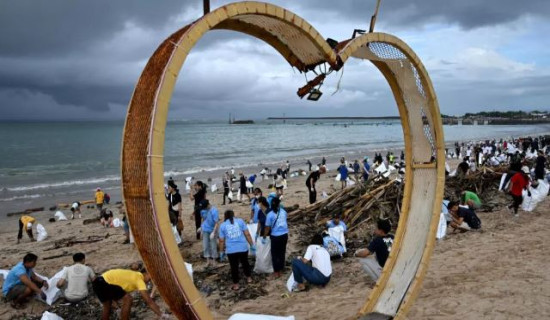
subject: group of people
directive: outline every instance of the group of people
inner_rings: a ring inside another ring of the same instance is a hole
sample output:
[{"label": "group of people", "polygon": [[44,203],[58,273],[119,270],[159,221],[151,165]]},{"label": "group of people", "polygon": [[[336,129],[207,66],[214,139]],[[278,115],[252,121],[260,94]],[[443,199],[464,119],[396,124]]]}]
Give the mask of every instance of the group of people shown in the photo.
[{"label": "group of people", "polygon": [[[115,269],[109,270],[100,275],[96,276],[95,272],[86,264],[86,258],[84,253],[78,252],[73,255],[73,264],[64,268],[61,278],[55,283],[50,283],[61,290],[62,296],[68,303],[75,304],[88,298],[89,294],[88,286],[90,283],[93,290],[103,307],[101,320],[109,320],[113,304],[121,302],[121,319],[129,319],[133,300],[131,293],[137,291],[155,314],[161,317],[168,318],[150,296],[146,284],[151,280],[144,268],[140,271],[128,269]],[[43,289],[48,289],[50,285],[47,280],[40,277],[34,272],[38,259],[37,255],[29,253],[8,272],[2,287],[3,295],[13,308],[20,309],[33,296],[37,296],[46,301],[46,294]]]}]

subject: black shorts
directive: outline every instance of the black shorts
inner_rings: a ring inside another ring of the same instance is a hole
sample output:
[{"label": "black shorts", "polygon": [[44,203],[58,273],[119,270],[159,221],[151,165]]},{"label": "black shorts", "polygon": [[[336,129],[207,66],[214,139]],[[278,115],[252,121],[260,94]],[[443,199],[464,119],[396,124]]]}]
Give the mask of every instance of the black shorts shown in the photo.
[{"label": "black shorts", "polygon": [[92,282],[92,286],[93,290],[101,302],[113,301],[117,301],[123,298],[127,294],[120,286],[108,284],[103,277],[99,276]]}]

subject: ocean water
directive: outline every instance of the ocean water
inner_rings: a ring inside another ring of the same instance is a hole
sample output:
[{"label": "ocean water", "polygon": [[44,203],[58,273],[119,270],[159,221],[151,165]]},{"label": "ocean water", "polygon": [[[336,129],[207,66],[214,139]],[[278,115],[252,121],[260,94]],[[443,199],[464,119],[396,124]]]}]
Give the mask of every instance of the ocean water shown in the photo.
[{"label": "ocean water", "polygon": [[[344,123],[331,121],[322,122],[278,123],[261,122],[251,125],[230,125],[226,123],[202,123],[180,122],[168,123],[165,146],[165,175],[180,179],[187,176],[220,178],[222,172],[232,167],[243,168],[249,173],[258,172],[260,167],[267,166],[273,168],[288,159],[295,166],[305,167],[306,158],[318,163],[321,157],[359,156],[368,152],[394,150],[397,155],[403,145],[402,129],[399,121],[364,120]],[[120,194],[120,154],[123,122],[39,122],[35,123],[0,123],[0,217],[10,212],[38,206],[52,206],[58,201],[67,201],[91,199],[97,186],[116,196]],[[446,142],[536,135],[550,132],[550,125],[533,125],[529,126],[444,126]]]}]

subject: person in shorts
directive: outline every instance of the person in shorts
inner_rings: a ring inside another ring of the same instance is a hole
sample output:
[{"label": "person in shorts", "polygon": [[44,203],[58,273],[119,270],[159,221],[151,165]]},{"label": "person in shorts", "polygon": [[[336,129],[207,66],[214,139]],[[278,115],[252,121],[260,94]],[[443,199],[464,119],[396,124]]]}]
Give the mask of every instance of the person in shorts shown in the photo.
[{"label": "person in shorts", "polygon": [[38,257],[30,252],[24,256],[23,260],[14,266],[9,272],[4,281],[2,288],[2,292],[5,299],[10,302],[11,306],[15,309],[20,309],[27,301],[33,293],[39,296],[44,300],[47,298],[41,287],[48,288],[48,282],[38,277],[33,270],[36,265]]},{"label": "person in shorts", "polygon": [[131,310],[133,299],[131,293],[138,290],[142,298],[155,314],[162,318],[167,318],[167,315],[163,314],[157,304],[153,301],[148,292],[146,284],[151,280],[145,269],[141,272],[137,271],[122,269],[112,269],[95,278],[92,284],[93,290],[102,304],[103,308],[101,320],[109,320],[113,302],[117,302],[122,300],[122,310],[120,318],[124,320],[130,319]]}]

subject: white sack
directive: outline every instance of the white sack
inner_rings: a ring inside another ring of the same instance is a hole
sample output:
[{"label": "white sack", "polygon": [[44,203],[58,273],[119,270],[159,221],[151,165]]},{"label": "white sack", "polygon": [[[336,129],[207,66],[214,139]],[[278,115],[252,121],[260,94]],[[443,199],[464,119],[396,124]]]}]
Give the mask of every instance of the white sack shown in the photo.
[{"label": "white sack", "polygon": [[40,224],[38,224],[36,230],[37,228],[37,241],[39,242],[44,240],[47,238],[48,234],[45,228]]},{"label": "white sack", "polygon": [[62,211],[57,211],[54,216],[57,220],[58,221],[64,221],[68,220],[67,218]]},{"label": "white sack", "polygon": [[272,261],[271,254],[271,247],[270,238],[266,236],[266,244],[264,245],[261,241],[262,237],[258,237],[256,241],[256,258],[254,270],[255,273],[272,273],[273,271]]}]

